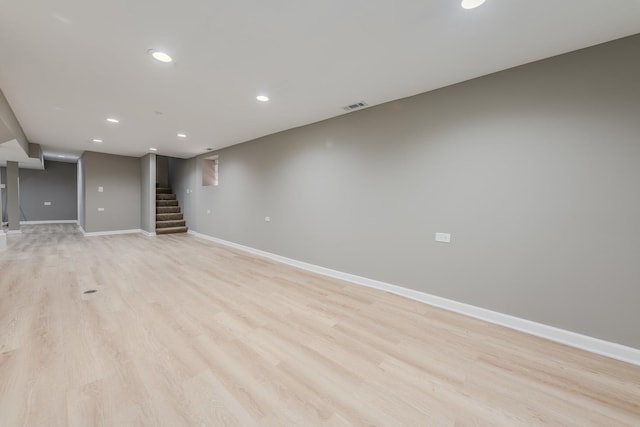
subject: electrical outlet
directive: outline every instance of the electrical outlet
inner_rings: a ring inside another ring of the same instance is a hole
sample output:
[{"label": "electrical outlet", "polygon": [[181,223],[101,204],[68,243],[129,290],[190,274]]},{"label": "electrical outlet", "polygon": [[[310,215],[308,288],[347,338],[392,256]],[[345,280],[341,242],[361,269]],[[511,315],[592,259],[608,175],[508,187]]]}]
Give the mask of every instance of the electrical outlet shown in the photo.
[{"label": "electrical outlet", "polygon": [[104,191],[103,186],[99,186],[98,188],[98,192],[102,192],[101,193]]},{"label": "electrical outlet", "polygon": [[451,234],[447,233],[445,233],[437,232],[435,235],[435,241],[437,242],[446,243],[450,243],[451,241]]},{"label": "electrical outlet", "polygon": [[206,210],[207,214],[211,214],[211,210],[207,210],[207,212]]},{"label": "electrical outlet", "polygon": [[102,212],[103,211],[106,209],[101,207],[97,209],[99,210],[98,211]]},{"label": "electrical outlet", "polygon": [[271,217],[267,216],[266,218],[265,216],[265,221],[268,222],[272,221],[271,220]]},{"label": "electrical outlet", "polygon": [[44,206],[51,206],[52,204],[52,202],[45,201],[44,204]]}]

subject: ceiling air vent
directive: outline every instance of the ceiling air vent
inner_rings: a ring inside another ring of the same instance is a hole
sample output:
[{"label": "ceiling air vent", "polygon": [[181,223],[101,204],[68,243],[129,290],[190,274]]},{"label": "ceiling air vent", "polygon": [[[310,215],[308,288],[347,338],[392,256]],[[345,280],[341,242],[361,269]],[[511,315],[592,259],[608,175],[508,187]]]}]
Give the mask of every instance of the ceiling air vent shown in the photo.
[{"label": "ceiling air vent", "polygon": [[342,108],[346,111],[351,111],[362,108],[368,106],[368,104],[363,101],[362,101],[344,107]]}]

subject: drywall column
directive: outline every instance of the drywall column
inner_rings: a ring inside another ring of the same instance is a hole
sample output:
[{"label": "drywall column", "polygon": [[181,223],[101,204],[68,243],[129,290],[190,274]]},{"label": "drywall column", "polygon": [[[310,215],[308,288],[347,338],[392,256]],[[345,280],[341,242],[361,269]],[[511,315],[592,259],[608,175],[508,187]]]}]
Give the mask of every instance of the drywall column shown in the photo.
[{"label": "drywall column", "polygon": [[2,175],[0,172],[0,232],[2,229],[2,227],[1,227],[3,219],[2,212],[3,212],[3,208],[2,193],[4,189],[3,183],[2,180]]},{"label": "drywall column", "polygon": [[8,227],[9,233],[16,232],[20,232],[20,217],[19,194],[19,173],[18,162],[7,161],[7,181],[6,185],[7,199],[7,207]]},{"label": "drywall column", "polygon": [[141,165],[141,229],[148,234],[152,235],[155,234],[156,196],[155,190],[156,186],[156,154],[148,154],[140,159]]},{"label": "drywall column", "polygon": [[2,186],[2,182],[1,173],[0,176],[0,251],[2,251],[6,249],[6,236],[2,227],[2,212],[3,208],[2,203],[2,199],[1,195],[3,187]]}]

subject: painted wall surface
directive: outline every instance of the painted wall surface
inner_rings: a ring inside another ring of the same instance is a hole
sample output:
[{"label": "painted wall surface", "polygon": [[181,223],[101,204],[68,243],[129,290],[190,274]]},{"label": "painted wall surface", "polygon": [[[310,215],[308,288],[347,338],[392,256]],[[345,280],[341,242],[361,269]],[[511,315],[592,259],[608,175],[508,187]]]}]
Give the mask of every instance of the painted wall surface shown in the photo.
[{"label": "painted wall surface", "polygon": [[[83,182],[85,198],[84,211],[85,218],[84,231],[89,232],[98,232],[141,229],[141,167],[139,158],[91,152],[85,152],[82,157],[82,166],[84,178]],[[101,186],[102,192],[98,191]]]},{"label": "painted wall surface", "polygon": [[[640,54],[639,35],[522,66],[417,96],[374,107],[203,155],[219,154],[220,186],[202,188],[198,159],[171,161],[171,179],[191,230],[313,264],[382,281],[640,349],[640,261]],[[433,241],[435,232],[453,233],[450,245]]]},{"label": "painted wall surface", "polygon": [[8,160],[6,168],[6,182],[5,186],[6,198],[8,229],[11,231],[20,229],[20,208],[19,185],[19,163]]},{"label": "painted wall surface", "polygon": [[[20,195],[21,221],[77,220],[77,168],[75,163],[69,163],[50,161],[45,161],[45,170],[19,169],[20,187]],[[45,205],[44,202],[50,202],[50,205]]]},{"label": "painted wall surface", "polygon": [[78,223],[80,227],[84,230],[85,226],[85,202],[84,175],[83,160],[84,159],[80,158],[77,163],[77,211]]},{"label": "painted wall surface", "polygon": [[140,158],[141,174],[141,229],[150,233],[155,233],[155,207],[156,169],[156,154],[148,154]]},{"label": "painted wall surface", "polygon": [[[5,210],[6,202],[6,195],[4,186],[6,181],[6,168],[0,168],[0,227],[5,220],[6,214]],[[0,229],[1,232],[1,226]]]},{"label": "painted wall surface", "polygon": [[159,187],[166,188],[170,187],[169,176],[169,158],[165,156],[156,156],[156,181]]}]

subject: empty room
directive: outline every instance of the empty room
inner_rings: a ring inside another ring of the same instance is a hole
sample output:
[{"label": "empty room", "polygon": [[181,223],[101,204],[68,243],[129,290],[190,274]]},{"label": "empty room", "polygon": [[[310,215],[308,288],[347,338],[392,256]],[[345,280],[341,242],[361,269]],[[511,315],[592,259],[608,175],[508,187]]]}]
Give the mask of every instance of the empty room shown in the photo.
[{"label": "empty room", "polygon": [[502,0],[296,1],[161,1],[2,0],[0,14],[0,426],[446,426],[640,426],[640,2],[633,0],[576,0],[523,2]]}]

